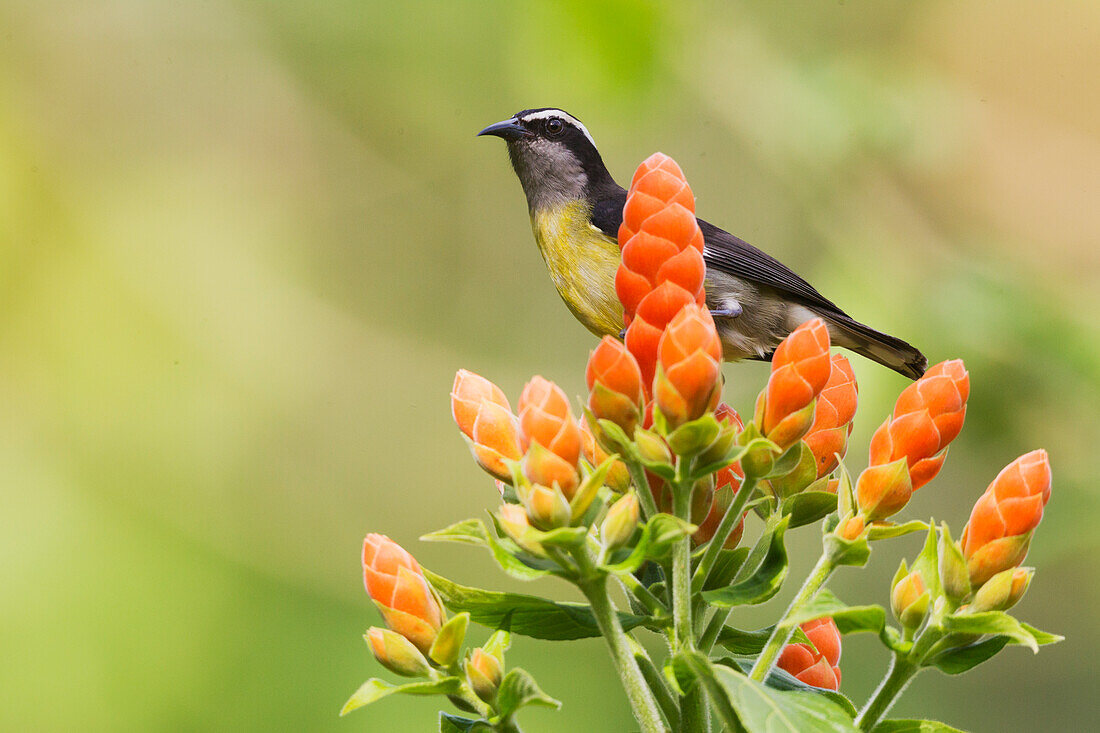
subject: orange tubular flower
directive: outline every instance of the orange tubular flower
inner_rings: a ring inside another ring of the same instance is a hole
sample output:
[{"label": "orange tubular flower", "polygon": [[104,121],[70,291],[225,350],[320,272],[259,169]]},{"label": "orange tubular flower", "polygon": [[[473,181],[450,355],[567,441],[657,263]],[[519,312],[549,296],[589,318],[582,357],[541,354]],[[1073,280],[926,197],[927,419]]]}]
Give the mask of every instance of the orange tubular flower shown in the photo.
[{"label": "orange tubular flower", "polygon": [[610,420],[622,428],[628,437],[632,437],[640,415],[640,409],[643,399],[642,375],[636,360],[622,342],[610,337],[604,337],[596,349],[591,352],[586,369],[586,382],[589,390],[588,407],[596,418]]},{"label": "orange tubular flower", "polygon": [[654,385],[654,401],[671,428],[696,419],[716,407],[720,396],[721,364],[722,353],[720,340],[709,312],[700,306],[689,304],[680,310],[665,331],[660,341],[658,353],[659,370]]},{"label": "orange tubular flower", "polygon": [[1051,471],[1046,450],[1036,450],[1019,457],[1000,472],[976,503],[960,541],[967,564],[972,585],[976,588],[998,573],[1020,565],[1028,552],[1031,537],[1042,516],[1051,492]]},{"label": "orange tubular flower", "polygon": [[[563,391],[556,385],[540,376],[536,376],[525,386],[519,401],[520,444],[525,454],[523,468],[525,476],[536,485],[553,486],[556,481],[567,499],[571,499],[579,483],[577,468],[582,446],[581,431],[570,410],[568,401]],[[534,443],[543,450],[533,448]]]},{"label": "orange tubular flower", "polygon": [[625,343],[638,360],[645,388],[649,390],[655,369],[657,345],[662,331],[684,304],[692,302],[702,306],[705,301],[704,289],[705,265],[702,255],[703,237],[695,217],[694,197],[679,166],[668,156],[657,152],[639,166],[631,183],[618,238],[622,246],[622,260],[616,276],[616,289],[624,308],[624,321],[628,327]]},{"label": "orange tubular flower", "polygon": [[757,399],[754,422],[762,434],[784,450],[793,445],[806,434],[814,421],[816,398],[828,382],[832,368],[829,355],[830,341],[826,325],[819,317],[799,325],[775,350],[772,360],[772,370],[766,387]]},{"label": "orange tubular flower", "polygon": [[378,607],[388,627],[406,638],[422,652],[427,654],[442,624],[443,612],[418,563],[410,554],[386,536],[372,533],[365,538],[362,559],[365,585],[368,593]]},{"label": "orange tubular flower", "polygon": [[969,377],[962,360],[951,360],[935,365],[922,377],[907,387],[899,396],[892,415],[876,431],[871,440],[869,468],[857,480],[856,496],[861,512],[871,520],[881,520],[893,515],[907,504],[913,492],[935,477],[945,460],[947,445],[959,434],[964,421],[969,390]]},{"label": "orange tubular flower", "polygon": [[837,455],[843,457],[846,452],[848,438],[853,428],[852,421],[857,410],[858,387],[851,367],[847,359],[838,353],[831,356],[831,369],[828,381],[819,394],[813,423],[804,439],[815,457],[818,479],[830,473],[838,466]]},{"label": "orange tubular flower", "polygon": [[800,626],[813,645],[803,643],[789,644],[783,650],[777,662],[778,666],[808,685],[836,691],[839,687],[842,676],[838,665],[841,654],[841,637],[833,618],[826,617],[805,622]]},{"label": "orange tubular flower", "polygon": [[475,459],[482,468],[498,479],[511,483],[511,473],[504,459],[518,460],[521,456],[517,427],[517,418],[512,412],[508,401],[501,389],[480,375],[462,369],[457,372],[451,394],[452,414],[456,423],[467,439]]}]

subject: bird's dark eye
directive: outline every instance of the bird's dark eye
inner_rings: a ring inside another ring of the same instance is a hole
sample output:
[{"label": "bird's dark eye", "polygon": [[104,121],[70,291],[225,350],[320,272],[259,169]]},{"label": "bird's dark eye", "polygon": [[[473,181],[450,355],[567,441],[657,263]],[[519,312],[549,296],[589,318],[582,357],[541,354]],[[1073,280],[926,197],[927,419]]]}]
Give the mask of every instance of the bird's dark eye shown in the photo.
[{"label": "bird's dark eye", "polygon": [[564,123],[561,119],[554,117],[547,119],[545,124],[545,128],[548,135],[555,136],[560,135],[563,131],[565,127]]}]

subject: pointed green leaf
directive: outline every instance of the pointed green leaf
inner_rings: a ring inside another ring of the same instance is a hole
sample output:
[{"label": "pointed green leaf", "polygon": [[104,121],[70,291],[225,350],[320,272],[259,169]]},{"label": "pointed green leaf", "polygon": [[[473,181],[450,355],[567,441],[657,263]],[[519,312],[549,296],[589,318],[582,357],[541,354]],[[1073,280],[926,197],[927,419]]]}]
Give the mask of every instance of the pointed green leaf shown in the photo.
[{"label": "pointed green leaf", "polygon": [[1001,611],[987,611],[979,613],[969,614],[964,613],[947,616],[944,620],[944,629],[949,633],[955,633],[981,635],[1002,635],[1017,643],[1026,646],[1034,652],[1038,653],[1038,645],[1035,638],[1013,617]]},{"label": "pointed green leaf", "polygon": [[441,628],[431,646],[429,653],[430,658],[441,666],[446,667],[454,663],[457,659],[463,643],[469,622],[469,613],[459,613],[446,622]]},{"label": "pointed green leaf", "polygon": [[[853,703],[843,694],[833,691],[808,685],[781,668],[776,666],[769,674],[764,683],[767,687],[785,691],[800,691],[822,696],[831,701],[843,710],[852,718],[856,717],[857,711]],[[730,658],[717,659],[717,664],[741,672],[747,676],[750,672],[755,660]],[[791,642],[805,643],[810,644],[810,640],[798,629]]]},{"label": "pointed green leaf", "polygon": [[745,562],[750,552],[748,547],[740,547],[733,550],[721,550],[718,555],[704,586],[704,590],[712,590],[728,586],[731,582],[734,576]]},{"label": "pointed green leaf", "polygon": [[685,456],[692,456],[701,452],[711,445],[718,436],[721,427],[712,413],[708,413],[697,419],[681,425],[670,434],[667,439],[671,450],[678,455]]},{"label": "pointed green leaf", "polygon": [[474,518],[470,518],[451,525],[447,527],[421,536],[419,540],[430,542],[436,541],[451,542],[481,546],[487,546],[487,531],[481,520]]},{"label": "pointed green leaf", "polygon": [[440,680],[415,682],[397,685],[375,678],[367,680],[347,701],[340,712],[341,716],[393,694],[424,695],[445,694],[452,694],[458,691],[462,683],[461,679],[457,677],[447,677]]},{"label": "pointed green leaf", "polygon": [[887,522],[876,522],[869,525],[867,534],[869,540],[875,540],[888,539],[903,536],[911,533],[928,530],[929,524],[919,520],[914,520],[899,524]]},{"label": "pointed green leaf", "polygon": [[[485,590],[459,585],[424,568],[425,576],[438,593],[446,606],[454,612],[469,612],[472,620],[490,628],[500,628],[509,616],[509,629],[514,633],[547,640],[567,640],[600,636],[600,632],[589,606],[581,603],[555,602],[534,596]],[[626,631],[651,621],[648,617],[619,613],[620,621]]]},{"label": "pointed green leaf", "polygon": [[746,730],[753,733],[857,733],[850,713],[827,697],[807,690],[781,690],[755,682],[740,672],[723,665],[715,665],[698,652],[678,653],[674,662],[679,674],[690,673],[705,690],[726,730]]},{"label": "pointed green leaf", "polygon": [[561,707],[561,703],[543,692],[529,673],[520,668],[513,668],[504,676],[497,694],[496,705],[502,717],[506,717],[512,714],[524,706],[535,705],[557,709]]},{"label": "pointed green leaf", "polygon": [[895,719],[880,722],[872,729],[872,733],[966,733],[961,730],[937,721],[912,719]]},{"label": "pointed green leaf", "polygon": [[802,526],[818,521],[837,509],[837,495],[826,491],[807,491],[792,495],[782,502],[782,513],[790,515],[790,529]]},{"label": "pointed green leaf", "polygon": [[787,556],[783,541],[789,517],[782,517],[775,521],[769,520],[768,527],[760,542],[767,541],[767,550],[759,564],[745,580],[728,587],[703,592],[703,597],[707,602],[720,607],[757,604],[767,601],[777,593],[786,577],[788,569]]},{"label": "pointed green leaf", "polygon": [[866,564],[870,553],[870,547],[866,536],[862,535],[853,540],[848,540],[830,532],[824,536],[825,549],[835,565],[842,566],[854,566],[861,567]]},{"label": "pointed green leaf", "polygon": [[1011,640],[1006,636],[994,636],[966,646],[949,649],[932,657],[924,662],[924,666],[933,666],[945,673],[951,675],[961,674],[986,661],[1001,651]]},{"label": "pointed green leaf", "polygon": [[886,617],[886,610],[878,605],[848,606],[827,588],[823,588],[796,614],[791,617],[791,624],[800,624],[810,620],[827,616],[833,618],[842,635],[864,632],[879,634],[885,625]]}]

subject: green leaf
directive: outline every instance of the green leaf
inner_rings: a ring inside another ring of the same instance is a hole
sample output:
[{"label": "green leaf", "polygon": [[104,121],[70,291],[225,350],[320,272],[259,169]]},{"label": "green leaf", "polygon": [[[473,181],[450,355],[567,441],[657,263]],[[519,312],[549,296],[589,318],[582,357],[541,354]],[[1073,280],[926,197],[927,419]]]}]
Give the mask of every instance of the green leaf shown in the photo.
[{"label": "green leaf", "polygon": [[878,605],[848,606],[827,588],[823,588],[796,614],[791,617],[791,624],[800,624],[810,620],[827,616],[832,617],[842,635],[864,632],[881,633],[886,622],[886,610]]},{"label": "green leaf", "polygon": [[440,711],[439,728],[440,733],[477,733],[477,731],[493,731],[493,726],[489,721],[482,719],[470,719]]},{"label": "green leaf", "polygon": [[870,553],[870,547],[866,537],[862,535],[853,540],[848,540],[839,536],[832,531],[824,536],[825,551],[836,566],[854,566],[861,567],[866,564]]},{"label": "green leaf", "polygon": [[782,504],[782,513],[790,515],[790,528],[800,527],[818,521],[837,509],[837,495],[826,491],[803,491],[787,498]]},{"label": "green leaf", "polygon": [[[740,460],[749,450],[749,446],[742,446],[734,444],[728,454],[716,460],[694,467],[692,471],[692,477],[696,479],[701,479],[726,467]],[[699,459],[706,458],[708,454],[704,453]]]},{"label": "green leaf", "polygon": [[854,726],[851,715],[827,697],[807,690],[781,690],[752,681],[747,676],[724,665],[716,665],[697,652],[679,653],[674,660],[678,676],[688,672],[703,686],[726,730],[746,730],[750,733],[856,733],[858,729]]},{"label": "green leaf", "polygon": [[913,520],[902,524],[898,524],[887,522],[876,522],[869,525],[867,533],[868,539],[873,541],[875,540],[888,539],[903,536],[915,532],[928,530],[930,525],[920,520]]},{"label": "green leaf", "polygon": [[721,427],[712,413],[706,413],[702,417],[684,424],[675,429],[667,438],[669,446],[674,453],[683,456],[692,456],[702,451],[711,445],[718,436]]},{"label": "green leaf", "polygon": [[[769,673],[764,685],[778,690],[807,692],[825,697],[848,713],[849,717],[856,718],[857,711],[853,703],[844,695],[838,692],[808,685],[777,666]],[[716,662],[720,665],[749,674],[755,660],[745,659],[724,658]],[[799,643],[813,644],[799,629],[791,641]]]},{"label": "green leaf", "polygon": [[1011,640],[1006,636],[996,636],[965,646],[949,649],[926,660],[923,666],[933,666],[945,673],[951,675],[961,674],[986,661],[1001,651]]},{"label": "green leaf", "polygon": [[1021,627],[1030,634],[1037,644],[1041,646],[1062,642],[1066,638],[1060,635],[1044,632],[1024,622],[1020,622]]},{"label": "green leaf", "polygon": [[882,721],[872,729],[872,733],[966,733],[961,730],[937,721],[912,719],[895,719]]},{"label": "green leaf", "polygon": [[447,527],[421,536],[419,540],[430,542],[451,542],[481,546],[487,546],[487,532],[484,525],[480,519],[470,518],[451,525]]},{"label": "green leaf", "polygon": [[968,615],[966,613],[949,615],[944,620],[944,628],[946,632],[951,633],[982,635],[997,635],[1006,636],[1012,641],[1028,647],[1034,652],[1038,653],[1038,644],[1035,638],[1013,617],[1001,611],[987,611]]},{"label": "green leaf", "polygon": [[367,680],[347,701],[340,712],[341,716],[393,694],[424,695],[445,694],[457,693],[463,681],[458,677],[447,677],[436,681],[422,681],[395,685],[380,679],[374,678]]},{"label": "green leaf", "polygon": [[720,607],[757,604],[767,601],[777,593],[786,577],[788,569],[787,556],[783,541],[789,517],[783,517],[776,520],[769,519],[766,531],[760,542],[767,541],[767,550],[760,563],[745,580],[728,587],[704,592],[703,597],[707,602]]},{"label": "green leaf", "polygon": [[561,708],[561,703],[543,692],[529,673],[520,668],[513,668],[504,676],[497,694],[496,705],[502,717],[507,717],[524,706],[535,705],[554,708]]},{"label": "green leaf", "polygon": [[463,643],[469,622],[469,614],[461,613],[451,618],[442,626],[430,648],[429,657],[439,665],[446,667],[454,663],[457,659]]},{"label": "green leaf", "polygon": [[712,590],[728,586],[749,555],[749,547],[740,547],[733,550],[721,550],[718,555],[704,586],[704,590]]},{"label": "green leaf", "polygon": [[685,521],[672,515],[660,513],[648,520],[645,525],[641,536],[631,553],[623,560],[614,564],[601,566],[606,570],[613,573],[632,572],[647,560],[662,561],[669,553],[676,542],[694,532],[696,527]]},{"label": "green leaf", "polygon": [[[438,593],[446,606],[454,612],[469,612],[472,620],[490,628],[500,628],[508,617],[510,631],[530,637],[551,640],[568,640],[600,636],[599,628],[589,606],[581,603],[553,602],[536,596],[490,591],[464,586],[424,569],[425,576]],[[625,631],[649,622],[650,618],[620,612],[619,617]]]}]

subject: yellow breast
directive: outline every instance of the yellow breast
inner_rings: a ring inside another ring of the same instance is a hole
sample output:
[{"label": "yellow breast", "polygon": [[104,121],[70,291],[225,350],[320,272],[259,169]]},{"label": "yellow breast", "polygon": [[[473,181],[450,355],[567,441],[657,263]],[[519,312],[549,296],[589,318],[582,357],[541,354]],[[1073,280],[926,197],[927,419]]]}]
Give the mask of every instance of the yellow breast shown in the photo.
[{"label": "yellow breast", "polygon": [[622,307],[615,292],[615,275],[620,259],[620,251],[617,241],[606,236],[589,223],[589,208],[580,200],[533,213],[531,220],[536,241],[559,294],[575,317],[596,335],[617,335],[623,327]]}]

